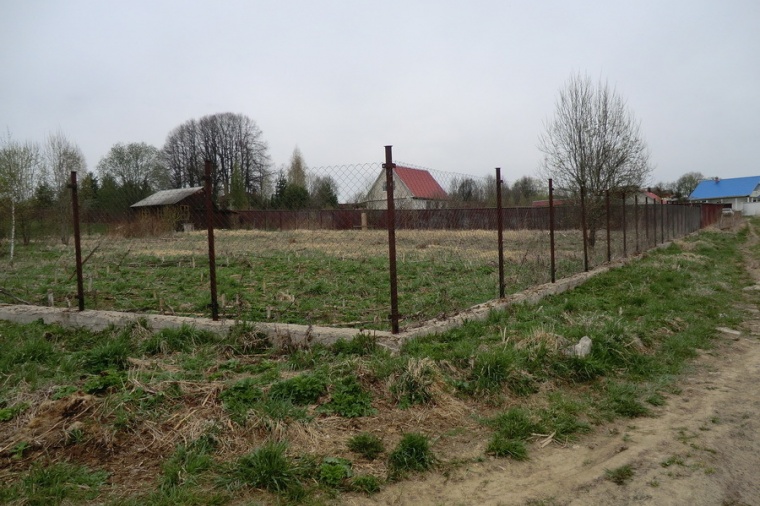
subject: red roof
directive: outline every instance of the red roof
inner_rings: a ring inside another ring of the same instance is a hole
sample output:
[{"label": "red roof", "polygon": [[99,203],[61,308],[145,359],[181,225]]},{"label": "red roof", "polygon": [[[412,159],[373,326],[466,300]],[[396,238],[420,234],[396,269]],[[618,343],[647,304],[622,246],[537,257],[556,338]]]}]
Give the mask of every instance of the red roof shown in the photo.
[{"label": "red roof", "polygon": [[656,202],[658,202],[662,200],[659,196],[650,191],[642,191],[643,195]]},{"label": "red roof", "polygon": [[449,198],[447,194],[439,184],[427,170],[414,169],[405,167],[398,166],[394,169],[396,174],[408,188],[414,198],[429,199],[444,199]]}]

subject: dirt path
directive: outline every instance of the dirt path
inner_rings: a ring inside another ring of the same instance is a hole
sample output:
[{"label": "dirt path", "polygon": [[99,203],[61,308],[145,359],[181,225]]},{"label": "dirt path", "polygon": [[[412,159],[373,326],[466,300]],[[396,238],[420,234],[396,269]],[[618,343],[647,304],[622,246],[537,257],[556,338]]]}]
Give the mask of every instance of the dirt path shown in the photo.
[{"label": "dirt path", "polygon": [[[751,318],[739,329],[724,329],[714,348],[701,354],[692,371],[677,383],[681,391],[669,396],[666,405],[656,409],[654,417],[620,421],[600,428],[568,447],[551,446],[531,448],[529,461],[522,463],[500,459],[491,459],[456,470],[447,477],[437,474],[387,487],[378,495],[367,499],[351,498],[348,504],[441,505],[511,505],[515,504],[568,505],[634,504],[651,505],[760,505],[760,312],[757,307],[746,307]],[[634,475],[622,486],[605,479],[605,471],[630,466]],[[757,284],[747,290],[760,290],[760,265],[747,255],[747,266]],[[760,241],[753,229],[748,247],[757,248]]]}]

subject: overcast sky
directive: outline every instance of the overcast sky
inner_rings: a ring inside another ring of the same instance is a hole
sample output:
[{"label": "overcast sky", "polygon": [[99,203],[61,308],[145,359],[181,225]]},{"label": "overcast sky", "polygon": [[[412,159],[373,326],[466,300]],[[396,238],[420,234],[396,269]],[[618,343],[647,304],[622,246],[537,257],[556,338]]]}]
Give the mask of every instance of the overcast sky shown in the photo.
[{"label": "overcast sky", "polygon": [[275,165],[287,163],[296,144],[310,167],[383,161],[385,144],[393,144],[395,159],[442,171],[487,175],[500,165],[507,182],[535,173],[542,159],[536,143],[544,122],[552,116],[558,92],[574,72],[612,83],[641,123],[655,169],[650,182],[672,181],[690,170],[725,177],[760,175],[757,146],[760,136],[760,8],[759,0],[517,1],[496,0],[438,1],[285,0],[217,1],[0,0],[0,127],[17,140],[43,141],[49,133],[60,130],[83,149],[90,171],[115,143],[145,142],[161,148],[170,130],[190,119],[227,111],[246,115],[259,124]]}]

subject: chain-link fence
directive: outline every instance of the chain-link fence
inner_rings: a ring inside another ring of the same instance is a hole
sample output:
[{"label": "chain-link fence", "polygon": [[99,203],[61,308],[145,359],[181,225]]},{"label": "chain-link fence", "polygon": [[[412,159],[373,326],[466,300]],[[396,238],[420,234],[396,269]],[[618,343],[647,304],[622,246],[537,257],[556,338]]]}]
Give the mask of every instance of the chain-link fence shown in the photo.
[{"label": "chain-link fence", "polygon": [[[148,196],[121,212],[99,212],[77,197],[79,221],[54,209],[46,213],[25,215],[16,255],[0,273],[1,299],[6,302],[116,310],[261,321],[379,329],[407,328],[522,289],[568,276],[612,260],[635,254],[714,222],[721,214],[714,206],[667,205],[642,192],[609,192],[580,199],[567,196],[539,200],[528,206],[504,207],[499,174],[484,178],[436,171],[405,163],[374,163],[313,168],[298,186],[280,180],[268,198],[237,199],[235,206],[227,195],[212,194],[211,186],[167,190]],[[75,252],[77,241],[72,238],[75,220],[79,226],[79,263]],[[7,230],[7,217],[0,224]]]}]

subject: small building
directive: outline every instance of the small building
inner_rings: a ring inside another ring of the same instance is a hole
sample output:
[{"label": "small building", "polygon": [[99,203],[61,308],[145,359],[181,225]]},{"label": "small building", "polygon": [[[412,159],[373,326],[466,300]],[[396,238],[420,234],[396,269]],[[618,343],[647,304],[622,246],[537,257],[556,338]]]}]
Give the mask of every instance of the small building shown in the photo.
[{"label": "small building", "polygon": [[[427,170],[396,166],[393,171],[394,191],[393,190],[395,209],[432,209],[442,207],[443,202],[449,198],[447,193]],[[366,200],[366,209],[387,209],[387,191],[385,170],[383,170],[370,188]]]},{"label": "small building", "polygon": [[[149,217],[161,219],[172,223],[172,228],[179,230],[203,229],[207,228],[205,196],[203,187],[192,187],[179,189],[161,190],[134,204],[130,207],[142,217]],[[229,228],[230,212],[219,211],[215,205],[213,212],[214,220],[214,226],[218,228]]]},{"label": "small building", "polygon": [[760,202],[760,176],[752,176],[750,177],[730,178],[722,179],[717,177],[710,179],[701,181],[689,196],[689,201],[697,203],[709,203],[722,204],[736,212],[743,212],[745,204]]}]

